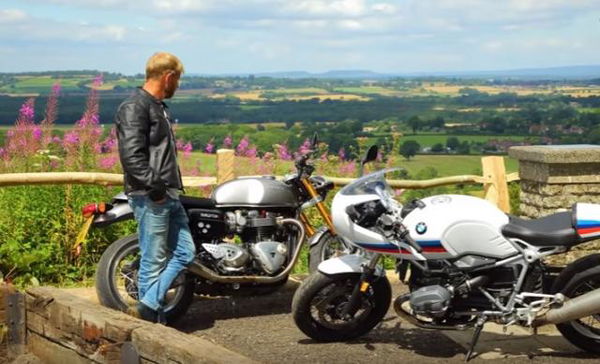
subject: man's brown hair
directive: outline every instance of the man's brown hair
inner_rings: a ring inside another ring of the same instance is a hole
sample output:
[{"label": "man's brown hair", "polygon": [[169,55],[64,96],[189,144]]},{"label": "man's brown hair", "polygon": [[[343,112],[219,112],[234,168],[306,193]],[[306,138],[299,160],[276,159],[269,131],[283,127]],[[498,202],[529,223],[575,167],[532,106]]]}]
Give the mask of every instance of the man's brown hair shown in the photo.
[{"label": "man's brown hair", "polygon": [[153,79],[161,77],[165,73],[170,71],[180,75],[184,72],[184,68],[182,62],[175,55],[165,52],[157,52],[150,57],[147,62],[146,67],[146,79]]}]

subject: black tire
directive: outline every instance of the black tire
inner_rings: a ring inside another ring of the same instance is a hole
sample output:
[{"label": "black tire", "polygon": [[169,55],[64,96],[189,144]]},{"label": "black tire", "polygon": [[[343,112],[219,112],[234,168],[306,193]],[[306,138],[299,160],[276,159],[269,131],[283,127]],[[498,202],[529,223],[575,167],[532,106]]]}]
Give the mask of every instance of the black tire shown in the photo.
[{"label": "black tire", "polygon": [[[121,266],[126,258],[135,256],[139,250],[137,233],[120,239],[112,243],[102,255],[98,265],[95,282],[97,295],[101,305],[125,312],[137,302],[137,268],[135,259],[128,263],[131,267],[124,274],[124,268]],[[195,279],[187,273],[180,284],[172,288],[169,294],[172,300],[166,304],[164,313],[168,323],[173,322],[180,318],[186,312],[193,300],[195,285]],[[117,282],[117,271],[119,268],[121,276],[125,277],[123,294],[119,292],[119,282]]]},{"label": "black tire", "polygon": [[322,234],[317,243],[310,246],[309,252],[308,263],[309,273],[317,272],[318,265],[324,261],[335,256],[350,254],[354,253],[357,249],[354,247],[349,247],[338,235],[334,235],[328,230]]},{"label": "black tire", "polygon": [[[566,297],[573,298],[579,296],[592,290],[600,288],[600,266],[589,264],[599,260],[590,258],[572,263],[559,277],[556,282],[553,291],[563,293]],[[566,339],[574,345],[590,353],[600,354],[600,315],[595,315],[555,325],[557,328]]]},{"label": "black tire", "polygon": [[[309,276],[300,286],[294,295],[292,305],[292,312],[295,323],[301,331],[314,340],[323,342],[344,341],[358,337],[368,332],[380,322],[387,312],[391,301],[391,287],[386,277],[381,277],[371,284],[366,295],[363,296],[361,306],[352,321],[342,321],[338,315],[348,301],[354,287],[360,279],[360,273],[349,273],[333,275],[327,275],[318,271]],[[331,301],[327,306],[318,308],[313,306],[317,301],[322,306],[325,299]],[[326,322],[336,318],[340,323]]]}]

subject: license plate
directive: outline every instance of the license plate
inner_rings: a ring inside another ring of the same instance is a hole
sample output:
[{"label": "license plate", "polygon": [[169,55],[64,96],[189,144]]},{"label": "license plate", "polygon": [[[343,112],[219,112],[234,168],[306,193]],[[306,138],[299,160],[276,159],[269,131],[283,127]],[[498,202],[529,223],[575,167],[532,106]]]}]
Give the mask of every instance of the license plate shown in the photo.
[{"label": "license plate", "polygon": [[79,232],[75,242],[72,249],[74,256],[77,257],[81,254],[82,248],[92,223],[94,219],[93,215],[86,219],[80,231]]}]

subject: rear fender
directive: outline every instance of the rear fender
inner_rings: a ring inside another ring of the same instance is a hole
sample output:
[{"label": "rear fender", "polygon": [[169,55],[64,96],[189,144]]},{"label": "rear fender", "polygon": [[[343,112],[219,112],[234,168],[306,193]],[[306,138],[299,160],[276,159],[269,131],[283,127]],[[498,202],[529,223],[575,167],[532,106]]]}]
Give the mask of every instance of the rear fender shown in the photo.
[{"label": "rear fender", "polygon": [[102,214],[97,215],[94,219],[92,225],[95,227],[104,227],[121,221],[133,219],[134,218],[133,211],[129,205],[127,201],[118,200],[113,202],[111,209]]},{"label": "rear fender", "polygon": [[[362,273],[363,269],[363,265],[367,265],[369,263],[369,259],[363,256],[354,254],[349,254],[326,260],[319,264],[318,269],[322,274],[331,275],[347,273]],[[377,266],[375,274],[377,276],[384,276],[384,271],[381,266]]]}]

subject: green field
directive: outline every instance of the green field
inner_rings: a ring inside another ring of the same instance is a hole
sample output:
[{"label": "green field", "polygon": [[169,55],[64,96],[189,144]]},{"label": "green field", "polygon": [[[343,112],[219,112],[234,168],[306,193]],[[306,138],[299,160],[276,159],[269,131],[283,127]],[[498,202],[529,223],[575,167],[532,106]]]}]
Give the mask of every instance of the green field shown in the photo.
[{"label": "green field", "polygon": [[[470,174],[481,174],[482,168],[481,161],[482,156],[460,155],[418,155],[408,160],[401,158],[397,159],[397,167],[401,167],[406,169],[410,175],[414,176],[420,171],[428,167],[432,167],[436,169],[439,177]],[[518,161],[505,156],[505,162],[507,173],[518,172]]]},{"label": "green field", "polygon": [[492,139],[502,140],[523,141],[527,136],[520,136],[500,135],[496,136],[490,135],[458,135],[436,134],[412,134],[408,135],[403,135],[400,139],[400,143],[409,140],[413,140],[419,143],[423,147],[430,147],[438,143],[445,145],[446,142],[449,137],[456,137],[460,142],[467,141],[471,143],[485,143]]},{"label": "green field", "polygon": [[334,92],[338,92],[363,95],[371,95],[376,94],[384,96],[393,96],[399,93],[392,89],[387,88],[378,86],[363,86],[361,87],[339,87],[334,89]]},{"label": "green field", "polygon": [[65,90],[78,88],[78,83],[82,81],[89,81],[93,76],[89,78],[74,78],[58,79],[47,76],[41,76],[37,77],[28,77],[20,79],[12,85],[0,87],[0,92],[15,94],[42,93],[49,93],[52,87],[55,83],[59,83],[61,85],[61,89]]},{"label": "green field", "polygon": [[[391,167],[401,167],[407,170],[411,176],[415,176],[421,171],[429,167],[435,168],[438,172],[438,177],[452,176],[456,175],[481,174],[481,156],[461,155],[418,155],[407,161],[403,158],[397,158]],[[186,158],[179,155],[184,166],[200,166],[200,170],[201,174],[214,175],[216,170],[216,155],[197,152],[193,152],[190,156]],[[518,172],[518,161],[505,156],[506,173]],[[278,171],[293,170],[291,162],[283,162]],[[242,157],[237,160],[238,165],[243,166],[246,162]]]}]

